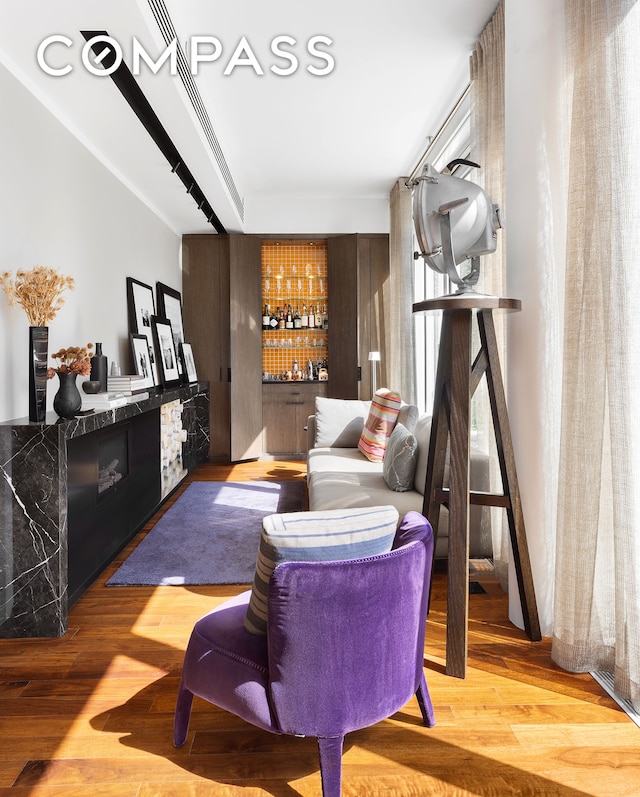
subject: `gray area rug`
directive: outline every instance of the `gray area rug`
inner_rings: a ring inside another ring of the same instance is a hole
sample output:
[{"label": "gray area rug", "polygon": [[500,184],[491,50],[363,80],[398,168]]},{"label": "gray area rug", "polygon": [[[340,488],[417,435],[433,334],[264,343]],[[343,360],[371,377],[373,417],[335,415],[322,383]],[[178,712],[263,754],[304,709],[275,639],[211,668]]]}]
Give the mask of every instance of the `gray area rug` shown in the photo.
[{"label": "gray area rug", "polygon": [[253,579],[263,518],[270,514],[303,510],[304,483],[300,481],[208,482],[193,482],[167,511],[109,580],[106,586],[250,584]]}]

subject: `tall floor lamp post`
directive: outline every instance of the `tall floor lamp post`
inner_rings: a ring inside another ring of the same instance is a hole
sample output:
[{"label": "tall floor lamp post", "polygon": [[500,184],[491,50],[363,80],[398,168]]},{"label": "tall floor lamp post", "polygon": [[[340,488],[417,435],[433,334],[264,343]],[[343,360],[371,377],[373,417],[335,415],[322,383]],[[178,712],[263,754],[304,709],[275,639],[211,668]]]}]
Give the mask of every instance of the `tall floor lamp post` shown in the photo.
[{"label": "tall floor lamp post", "polygon": [[377,389],[377,364],[381,359],[381,355],[379,351],[370,351],[368,357],[368,358],[371,363],[371,376],[372,394],[372,398],[375,394]]}]

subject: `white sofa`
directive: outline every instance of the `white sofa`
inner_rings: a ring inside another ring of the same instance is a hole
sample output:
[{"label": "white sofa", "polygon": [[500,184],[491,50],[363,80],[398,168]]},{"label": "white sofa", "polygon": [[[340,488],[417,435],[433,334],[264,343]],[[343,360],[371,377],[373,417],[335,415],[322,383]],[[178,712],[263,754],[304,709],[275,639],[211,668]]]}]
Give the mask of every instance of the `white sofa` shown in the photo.
[{"label": "white sofa", "polygon": [[[369,411],[370,401],[331,399],[319,397],[316,401],[316,415],[309,416],[307,430],[308,438],[307,477],[309,497],[309,507],[311,511],[392,504],[397,508],[401,517],[410,510],[422,512],[431,422],[431,417],[427,415],[420,416],[416,407],[403,404],[398,420],[415,436],[417,443],[417,458],[413,488],[400,492],[390,489],[383,475],[383,463],[368,461],[357,447],[361,432]],[[492,557],[490,509],[473,505],[470,509],[470,558]],[[472,447],[470,471],[471,489],[489,491],[489,460],[487,455]],[[448,546],[448,512],[444,505],[441,509],[436,555],[438,559],[446,558]]]}]

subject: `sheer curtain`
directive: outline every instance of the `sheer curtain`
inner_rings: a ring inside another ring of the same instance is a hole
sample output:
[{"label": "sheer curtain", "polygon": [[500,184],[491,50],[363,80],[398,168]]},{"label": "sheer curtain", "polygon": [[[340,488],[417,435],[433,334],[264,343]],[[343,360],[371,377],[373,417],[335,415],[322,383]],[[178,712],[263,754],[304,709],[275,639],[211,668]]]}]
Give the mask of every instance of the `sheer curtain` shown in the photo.
[{"label": "sheer curtain", "polygon": [[[505,205],[505,35],[504,2],[501,0],[493,16],[483,31],[470,58],[471,98],[471,160],[479,164],[481,169],[472,171],[470,179],[482,186],[494,202],[500,206],[504,214],[508,215]],[[483,380],[474,400],[475,416],[482,447],[491,451],[491,476],[492,490],[502,492],[501,480],[485,380]],[[481,275],[477,290],[490,295],[505,296],[506,275],[505,240],[506,229],[498,231],[498,244],[496,253],[481,258]],[[491,509],[491,521],[495,569],[503,588],[508,588],[508,554],[509,540],[505,511],[500,509]],[[506,384],[505,329],[505,313],[495,312],[494,319],[504,380]]]},{"label": "sheer curtain", "polygon": [[568,215],[566,257],[564,367],[560,451],[553,646],[553,659],[569,671],[607,670],[614,673],[616,692],[640,710],[640,330],[636,283],[640,250],[640,187],[636,173],[640,141],[640,105],[637,94],[640,83],[640,5],[633,0],[565,0],[566,92],[569,134]]},{"label": "sheer curtain", "polygon": [[412,311],[413,297],[413,241],[412,192],[406,185],[407,178],[401,178],[395,183],[390,196],[390,262],[388,316],[386,346],[388,386],[399,391],[404,401],[412,404],[416,404],[416,385],[414,355],[414,320]]}]

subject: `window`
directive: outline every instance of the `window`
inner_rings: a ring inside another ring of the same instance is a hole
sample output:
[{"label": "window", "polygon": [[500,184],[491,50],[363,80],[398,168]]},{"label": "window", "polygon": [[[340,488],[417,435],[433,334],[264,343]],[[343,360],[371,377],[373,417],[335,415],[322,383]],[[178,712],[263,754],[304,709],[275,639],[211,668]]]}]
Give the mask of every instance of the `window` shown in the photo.
[{"label": "window", "polygon": [[[421,173],[425,164],[430,163],[440,171],[455,158],[469,158],[471,146],[471,114],[470,93],[468,88],[458,102],[432,141],[410,177],[410,181]],[[440,313],[418,313],[414,316],[416,392],[416,401],[421,412],[430,412],[433,404],[441,321]],[[421,256],[414,260],[414,303],[452,292],[449,279],[431,269]],[[453,172],[458,177],[466,178],[471,172],[470,167],[462,165],[455,168]],[[414,230],[414,252],[419,250]]]}]

